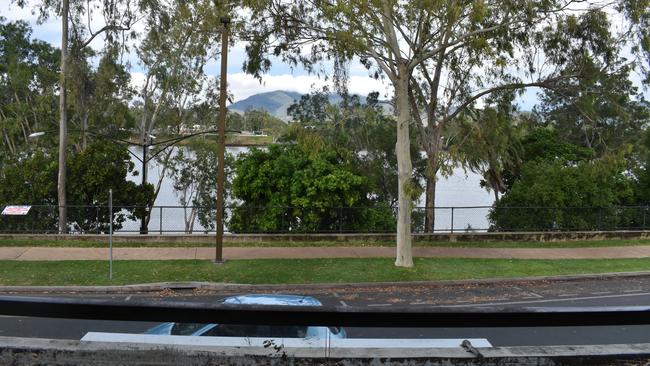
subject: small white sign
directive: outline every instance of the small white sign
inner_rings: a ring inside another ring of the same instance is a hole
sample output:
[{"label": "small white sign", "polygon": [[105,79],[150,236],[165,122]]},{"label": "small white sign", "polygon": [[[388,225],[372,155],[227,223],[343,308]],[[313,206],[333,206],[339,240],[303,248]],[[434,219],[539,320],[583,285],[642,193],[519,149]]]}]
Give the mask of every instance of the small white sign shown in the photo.
[{"label": "small white sign", "polygon": [[28,214],[28,213],[31,208],[31,206],[6,206],[2,212],[1,215],[19,215],[23,216]]}]

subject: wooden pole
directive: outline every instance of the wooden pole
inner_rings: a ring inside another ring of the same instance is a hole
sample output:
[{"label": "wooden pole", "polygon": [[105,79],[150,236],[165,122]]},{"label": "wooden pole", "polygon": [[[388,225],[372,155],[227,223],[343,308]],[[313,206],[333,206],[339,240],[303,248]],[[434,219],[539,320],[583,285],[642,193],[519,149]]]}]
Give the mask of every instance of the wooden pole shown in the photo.
[{"label": "wooden pole", "polygon": [[223,26],[222,37],[221,60],[220,89],[219,117],[218,128],[218,158],[217,197],[216,240],[215,263],[223,263],[223,258],[222,254],[223,250],[224,214],[224,187],[225,175],[224,171],[225,157],[225,130],[226,108],[227,82],[227,67],[228,45],[228,38],[230,17],[223,17],[220,19]]}]

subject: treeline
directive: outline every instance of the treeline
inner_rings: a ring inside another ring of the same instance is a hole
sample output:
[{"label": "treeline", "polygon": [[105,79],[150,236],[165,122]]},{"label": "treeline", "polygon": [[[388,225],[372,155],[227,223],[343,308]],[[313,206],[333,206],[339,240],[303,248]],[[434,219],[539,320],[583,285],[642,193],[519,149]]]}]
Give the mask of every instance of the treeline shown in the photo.
[{"label": "treeline", "polygon": [[[510,106],[502,109],[485,108],[475,112],[478,123],[461,120],[447,133],[444,165],[447,174],[457,167],[483,175],[481,186],[495,194],[495,204],[489,215],[492,230],[601,230],[641,228],[649,223],[650,185],[650,132],[647,127],[650,120],[650,106],[641,99],[630,98],[619,104],[602,105],[600,113],[613,117],[588,127],[579,112],[559,108],[547,100],[533,112],[519,112]],[[291,106],[288,111],[294,122],[281,143],[264,150],[254,150],[235,161],[232,198],[241,203],[233,211],[230,229],[240,232],[315,231],[395,231],[395,217],[397,165],[394,153],[394,120],[383,112],[374,92],[363,105],[357,96],[343,96],[342,103],[330,104],[326,92],[313,92]],[[418,151],[415,134],[411,140],[412,155],[421,157],[414,161],[414,184],[411,188],[412,199],[417,200],[425,191],[427,162]],[[414,211],[412,230],[424,232],[425,212]],[[619,109],[619,116],[609,109]]]},{"label": "treeline", "polygon": [[[160,140],[178,135],[181,131],[198,125],[200,130],[215,130],[218,109],[213,96],[191,103],[159,94],[159,86],[152,86],[159,74],[151,74],[144,85],[136,85],[125,63],[119,45],[108,42],[105,49],[95,53],[92,49],[73,46],[69,62],[71,78],[68,83],[67,113],[68,117],[67,182],[67,206],[107,206],[108,190],[113,189],[117,215],[114,222],[118,230],[126,219],[146,219],[149,206],[154,204],[162,180],[137,185],[126,178],[130,175],[140,175],[144,166],[132,164],[128,148],[134,144],[139,146],[155,143],[149,136],[155,136]],[[60,88],[60,50],[43,41],[33,39],[31,27],[23,21],[9,22],[0,16],[0,142],[0,204],[57,205],[57,155],[59,115],[57,111]],[[226,128],[233,130],[251,129],[278,136],[287,124],[263,111],[249,111],[243,115],[229,114]],[[27,220],[3,220],[0,224],[4,230],[30,230],[57,231],[57,211],[50,209],[34,209],[35,213]],[[109,213],[104,210],[75,208],[70,210],[68,221],[86,232],[106,232]],[[150,156],[158,154],[158,162],[167,168],[162,176],[178,175],[176,165],[181,157],[175,157],[169,148],[159,152],[158,145],[150,145]],[[141,139],[144,125],[148,139]],[[181,84],[174,84],[175,92],[180,92]],[[163,59],[146,61],[158,64]],[[159,36],[148,34],[146,39]],[[164,100],[154,101],[157,95]]]}]

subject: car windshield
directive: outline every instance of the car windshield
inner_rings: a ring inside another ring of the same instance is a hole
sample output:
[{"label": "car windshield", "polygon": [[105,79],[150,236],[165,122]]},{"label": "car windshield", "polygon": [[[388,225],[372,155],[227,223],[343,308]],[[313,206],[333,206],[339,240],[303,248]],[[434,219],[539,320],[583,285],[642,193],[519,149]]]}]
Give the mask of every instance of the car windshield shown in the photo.
[{"label": "car windshield", "polygon": [[206,324],[190,323],[174,323],[169,334],[174,335],[191,335],[200,329],[206,326]]},{"label": "car windshield", "polygon": [[204,336],[215,336],[238,337],[254,337],[287,338],[305,338],[307,334],[307,326],[268,326],[246,325],[228,325],[222,324],[214,327],[201,335]]}]

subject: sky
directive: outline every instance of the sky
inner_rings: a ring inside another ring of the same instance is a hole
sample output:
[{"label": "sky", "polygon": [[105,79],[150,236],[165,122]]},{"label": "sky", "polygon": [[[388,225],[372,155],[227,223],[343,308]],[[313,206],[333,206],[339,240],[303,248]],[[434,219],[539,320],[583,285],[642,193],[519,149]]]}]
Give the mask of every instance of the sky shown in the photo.
[{"label": "sky", "polygon": [[[263,76],[262,82],[247,74],[242,71],[242,66],[245,59],[245,44],[238,43],[229,50],[228,63],[228,79],[229,89],[234,97],[234,101],[238,101],[258,93],[279,90],[283,90],[307,93],[314,88],[320,89],[329,82],[315,75],[311,75],[300,68],[292,68],[281,62],[274,62],[273,67],[268,74]],[[45,41],[59,48],[61,44],[61,28],[60,19],[55,17],[49,19],[42,24],[37,24],[37,15],[33,14],[31,7],[21,8],[9,0],[0,0],[0,15],[10,21],[21,20],[28,22],[33,29],[32,38]],[[369,77],[367,73],[360,64],[351,65],[349,89],[351,93],[366,96],[369,92],[378,91],[384,98],[390,98],[392,91],[389,85]],[[144,75],[133,57],[132,67],[131,71],[134,85],[144,80]],[[216,76],[220,70],[220,60],[212,60],[207,64],[206,71],[209,76]],[[96,50],[100,49],[102,40],[98,37],[91,45]]]},{"label": "sky", "polygon": [[[299,67],[293,68],[279,60],[274,61],[270,72],[263,76],[262,82],[242,72],[242,66],[245,59],[245,44],[237,43],[229,49],[228,64],[228,87],[234,98],[234,102],[244,99],[254,94],[278,90],[294,91],[301,93],[307,93],[311,90],[321,88],[326,85],[331,86],[330,82],[309,73]],[[0,15],[10,21],[17,20],[24,20],[32,26],[33,32],[32,37],[51,43],[54,47],[60,47],[61,41],[60,19],[53,17],[42,24],[37,24],[37,15],[32,14],[32,7],[21,8],[9,0],[0,0]],[[392,95],[392,88],[388,82],[371,78],[365,68],[357,61],[351,61],[349,73],[350,77],[348,88],[351,93],[364,96],[373,91],[379,92],[382,99],[390,99]],[[537,102],[537,89],[528,89],[518,101],[521,110],[530,110]],[[132,83],[137,86],[144,81],[144,75],[137,64],[135,55],[130,55],[131,65]],[[213,60],[208,63],[206,70],[208,76],[216,76],[220,69],[220,60]],[[101,49],[102,43],[100,36],[90,45],[97,50]],[[134,28],[142,30],[144,24],[138,24]],[[98,23],[97,28],[102,25]]]}]

